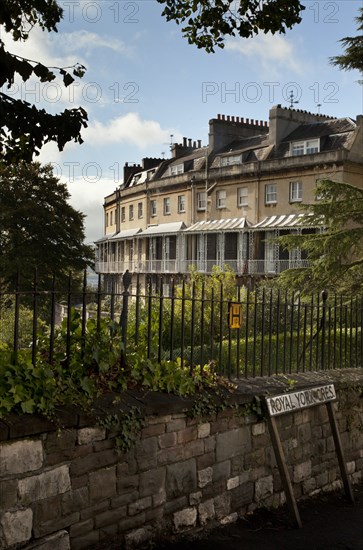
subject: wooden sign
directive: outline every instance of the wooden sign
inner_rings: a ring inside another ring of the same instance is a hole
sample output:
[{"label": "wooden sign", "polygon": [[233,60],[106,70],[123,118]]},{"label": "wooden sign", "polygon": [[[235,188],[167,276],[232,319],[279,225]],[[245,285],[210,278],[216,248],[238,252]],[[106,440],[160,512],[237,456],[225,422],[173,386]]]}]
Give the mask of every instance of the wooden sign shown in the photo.
[{"label": "wooden sign", "polygon": [[268,398],[266,398],[266,403],[268,411],[267,422],[275,455],[281,478],[282,484],[285,494],[290,515],[292,521],[297,527],[301,528],[302,524],[295,498],[283,448],[278,431],[275,417],[287,413],[292,413],[305,408],[320,405],[326,405],[336,451],[338,461],[347,498],[350,502],[354,503],[354,497],[349,478],[337,423],[332,402],[336,399],[335,387],[332,383],[327,385],[295,391]]},{"label": "wooden sign", "polygon": [[268,410],[271,416],[274,416],[291,412],[316,405],[319,405],[327,402],[336,400],[336,396],[335,389],[333,384],[326,385],[303,390],[287,393],[269,398],[266,399]]}]

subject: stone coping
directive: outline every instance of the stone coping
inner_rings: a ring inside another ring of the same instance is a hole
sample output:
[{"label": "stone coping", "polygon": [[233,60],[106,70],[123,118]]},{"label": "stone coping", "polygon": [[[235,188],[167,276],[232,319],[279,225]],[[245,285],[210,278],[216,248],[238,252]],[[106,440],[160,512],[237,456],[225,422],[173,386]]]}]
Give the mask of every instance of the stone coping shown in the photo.
[{"label": "stone coping", "polygon": [[[184,398],[170,394],[133,389],[118,395],[112,393],[106,394],[95,401],[92,411],[88,414],[74,406],[62,406],[57,411],[57,423],[50,420],[40,415],[10,415],[0,421],[0,441],[37,435],[41,433],[53,431],[59,428],[78,428],[95,425],[97,418],[127,410],[133,407],[138,407],[143,415],[156,416],[183,413],[190,409],[195,401],[194,397]],[[236,387],[233,393],[224,389],[225,397],[233,402],[241,405],[251,403],[256,396],[261,397],[269,395],[275,395],[290,389],[302,389],[334,382],[337,389],[352,386],[363,386],[363,368],[352,368],[350,369],[328,370],[324,371],[274,375],[270,377],[261,377],[233,380]],[[216,401],[221,398],[215,397]]]}]

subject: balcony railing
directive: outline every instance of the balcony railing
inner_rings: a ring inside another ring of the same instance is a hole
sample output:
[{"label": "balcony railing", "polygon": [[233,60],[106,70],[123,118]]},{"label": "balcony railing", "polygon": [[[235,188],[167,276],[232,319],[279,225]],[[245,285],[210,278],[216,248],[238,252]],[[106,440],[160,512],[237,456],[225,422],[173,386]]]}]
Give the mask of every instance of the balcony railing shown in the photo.
[{"label": "balcony railing", "polygon": [[207,273],[211,273],[214,266],[223,267],[227,265],[234,271],[239,274],[262,275],[275,275],[292,268],[307,268],[309,265],[309,261],[305,259],[297,260],[278,260],[274,261],[258,260],[181,260],[177,259],[169,260],[147,260],[96,262],[95,272],[102,274],[121,274],[128,270],[133,273],[155,273],[159,274],[174,273],[188,273],[191,268],[196,268],[198,272]]}]

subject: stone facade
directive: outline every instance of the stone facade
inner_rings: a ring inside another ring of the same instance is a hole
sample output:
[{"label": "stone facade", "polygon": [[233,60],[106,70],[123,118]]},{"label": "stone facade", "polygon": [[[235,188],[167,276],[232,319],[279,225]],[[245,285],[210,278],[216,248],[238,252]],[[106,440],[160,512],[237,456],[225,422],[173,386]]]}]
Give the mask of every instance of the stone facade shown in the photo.
[{"label": "stone facade", "polygon": [[[24,425],[22,438],[19,425],[0,422],[0,547],[6,549],[14,548],[46,550],[61,550],[90,548],[100,542],[118,536],[126,548],[133,548],[154,537],[185,534],[201,527],[206,528],[231,522],[260,506],[281,506],[285,500],[266,422],[251,414],[243,415],[234,410],[227,410],[211,420],[189,419],[184,412],[148,415],[140,439],[126,455],[115,452],[115,434],[97,426],[85,425],[85,418],[81,415],[68,419],[68,426],[61,431],[52,429],[49,423],[34,420],[34,434]],[[278,427],[289,466],[295,495],[297,499],[340,488],[342,484],[327,414],[324,405],[276,418]],[[335,408],[351,481],[356,484],[362,481],[363,463],[363,410],[362,383],[358,385],[338,388],[338,401]]]}]

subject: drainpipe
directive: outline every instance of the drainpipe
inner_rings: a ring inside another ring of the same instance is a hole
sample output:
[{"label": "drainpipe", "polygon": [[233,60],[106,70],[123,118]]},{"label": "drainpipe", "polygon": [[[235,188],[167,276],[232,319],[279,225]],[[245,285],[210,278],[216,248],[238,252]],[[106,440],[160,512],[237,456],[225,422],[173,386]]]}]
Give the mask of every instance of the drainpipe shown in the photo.
[{"label": "drainpipe", "polygon": [[195,176],[193,175],[190,180],[191,188],[191,219],[190,221],[192,226],[195,222],[195,189],[194,185],[195,181]]},{"label": "drainpipe", "polygon": [[[194,259],[195,248],[195,244],[194,242],[195,238],[193,234],[186,236],[186,243],[184,243],[184,250],[185,258],[182,258],[184,261],[188,255],[188,248],[191,252],[192,259]],[[195,176],[193,175],[190,180],[191,188],[191,225],[195,224],[195,185],[194,187],[195,181]]]},{"label": "drainpipe", "polygon": [[208,219],[208,157],[209,159],[208,151],[208,147],[206,150],[205,170],[205,202],[206,200],[205,209],[205,220],[207,223]]}]

